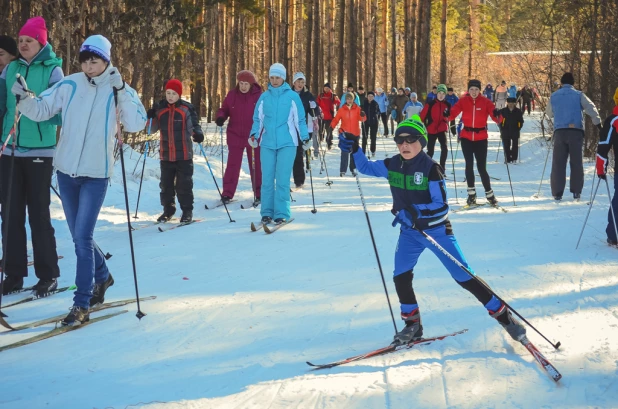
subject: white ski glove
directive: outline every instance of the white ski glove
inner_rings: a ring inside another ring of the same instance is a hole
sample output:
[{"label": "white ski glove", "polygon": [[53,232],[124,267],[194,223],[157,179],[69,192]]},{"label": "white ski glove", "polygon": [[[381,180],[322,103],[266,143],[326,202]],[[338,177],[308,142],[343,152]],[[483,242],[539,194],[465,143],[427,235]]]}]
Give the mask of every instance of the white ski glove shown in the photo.
[{"label": "white ski glove", "polygon": [[258,140],[253,136],[251,136],[248,140],[248,142],[251,147],[255,149],[258,148]]},{"label": "white ski glove", "polygon": [[114,68],[110,73],[110,85],[115,89],[119,91],[123,89],[125,84],[117,68]]},{"label": "white ski glove", "polygon": [[316,104],[314,101],[309,101],[309,106],[311,109],[315,109],[317,105]]},{"label": "white ski glove", "polygon": [[302,145],[303,151],[306,151],[310,149],[312,145],[312,140],[310,137],[309,139],[302,141]]},{"label": "white ski glove", "polygon": [[11,92],[17,97],[23,99],[29,96],[34,96],[33,92],[29,90],[25,79],[19,74],[16,75],[16,80],[11,89]]}]

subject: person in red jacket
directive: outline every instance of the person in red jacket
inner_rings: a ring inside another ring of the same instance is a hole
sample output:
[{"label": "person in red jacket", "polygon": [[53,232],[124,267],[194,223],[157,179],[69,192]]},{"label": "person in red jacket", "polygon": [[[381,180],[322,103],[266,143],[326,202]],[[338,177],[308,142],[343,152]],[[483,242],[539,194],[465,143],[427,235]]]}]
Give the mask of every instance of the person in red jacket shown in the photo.
[{"label": "person in red jacket", "polygon": [[[223,185],[222,200],[228,204],[234,196],[237,188],[242,162],[243,154],[246,148],[255,200],[254,204],[255,208],[260,202],[262,177],[261,173],[260,148],[252,149],[248,142],[253,122],[253,115],[256,103],[263,91],[253,73],[247,70],[243,70],[237,73],[237,85],[226,96],[221,107],[217,112],[215,124],[221,127],[229,117],[229,121],[226,133],[227,137],[228,153],[227,167],[223,179]],[[255,153],[255,166],[253,166],[253,153]]]},{"label": "person in red jacket", "polygon": [[[349,136],[359,137],[361,133],[360,130],[359,122],[364,122],[366,120],[364,111],[362,111],[358,105],[354,103],[355,95],[351,92],[345,93],[345,103],[339,110],[332,121],[332,127],[334,128],[341,124],[339,131],[340,133],[344,133]],[[353,173],[356,168],[353,157],[350,157],[350,152],[341,151],[340,172],[341,177],[345,176],[349,164],[350,171]]]},{"label": "person in red jacket", "polygon": [[427,154],[432,158],[433,157],[436,140],[439,141],[441,150],[440,159],[440,165],[444,173],[448,153],[446,133],[449,124],[447,120],[443,115],[444,111],[451,108],[450,104],[445,100],[447,89],[446,85],[441,84],[437,86],[437,97],[428,101],[421,111],[420,116],[426,127],[428,134]]},{"label": "person in red jacket", "polygon": [[444,111],[444,115],[447,120],[453,120],[461,113],[464,126],[460,134],[462,151],[465,159],[465,171],[468,190],[467,205],[476,205],[475,176],[473,166],[476,158],[477,168],[484,187],[487,200],[492,206],[496,206],[498,202],[491,187],[490,178],[486,169],[488,144],[487,117],[490,116],[494,122],[499,123],[499,114],[494,105],[490,100],[480,94],[481,84],[479,80],[473,79],[468,82],[468,94],[461,97],[459,101],[451,108]]},{"label": "person in red jacket", "polygon": [[340,99],[333,93],[329,83],[324,83],[323,92],[318,96],[317,101],[322,113],[323,118],[320,122],[320,143],[324,137],[325,132],[326,134],[326,140],[329,151],[332,147],[332,139],[333,128],[331,125],[332,119],[334,118],[336,109],[340,104]]}]

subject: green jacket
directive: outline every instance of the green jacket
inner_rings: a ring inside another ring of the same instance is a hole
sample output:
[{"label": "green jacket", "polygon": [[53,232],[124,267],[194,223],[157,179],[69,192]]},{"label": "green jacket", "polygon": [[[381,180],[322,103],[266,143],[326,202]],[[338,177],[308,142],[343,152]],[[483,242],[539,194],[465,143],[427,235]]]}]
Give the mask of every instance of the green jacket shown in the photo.
[{"label": "green jacket", "polygon": [[[2,133],[2,142],[5,141],[14,123],[15,115],[16,98],[10,91],[16,80],[16,74],[21,74],[27,82],[28,88],[38,96],[53,85],[49,83],[52,72],[57,67],[61,67],[62,59],[58,58],[54,52],[49,42],[29,64],[24,59],[19,59],[10,63],[6,69],[6,76],[4,81],[0,81],[0,96],[0,112],[4,117]],[[43,122],[34,122],[22,115],[19,122],[17,132],[17,147],[31,149],[53,148],[56,144],[56,126],[60,125],[59,116]]]}]

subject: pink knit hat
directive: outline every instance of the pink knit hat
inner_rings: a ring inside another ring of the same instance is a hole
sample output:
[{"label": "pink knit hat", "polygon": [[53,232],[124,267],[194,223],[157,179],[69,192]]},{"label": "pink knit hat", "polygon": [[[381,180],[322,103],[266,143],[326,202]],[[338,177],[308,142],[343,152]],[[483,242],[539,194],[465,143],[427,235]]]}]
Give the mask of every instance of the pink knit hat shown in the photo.
[{"label": "pink knit hat", "polygon": [[255,76],[251,71],[247,70],[243,70],[237,73],[237,81],[247,82],[251,84],[253,84],[257,83],[257,80]]},{"label": "pink knit hat", "polygon": [[36,40],[43,46],[47,45],[48,38],[48,34],[45,21],[42,17],[34,17],[29,19],[21,29],[18,36],[28,36]]}]

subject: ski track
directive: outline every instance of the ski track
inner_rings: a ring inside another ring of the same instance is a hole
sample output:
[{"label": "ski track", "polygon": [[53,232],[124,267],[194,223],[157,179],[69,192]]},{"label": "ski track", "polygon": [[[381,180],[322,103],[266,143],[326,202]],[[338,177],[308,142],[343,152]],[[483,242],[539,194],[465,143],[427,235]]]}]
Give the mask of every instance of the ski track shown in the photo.
[{"label": "ski track", "polygon": [[[524,347],[512,341],[471,295],[461,289],[429,251],[422,255],[413,277],[427,337],[468,328],[468,332],[438,342],[321,371],[310,371],[305,362],[324,363],[389,345],[393,329],[354,176],[338,177],[339,149],[324,152],[332,187],[325,186],[326,174],[319,174],[315,160],[313,177],[317,214],[312,214],[309,174],[304,188],[293,193],[292,214],[297,220],[268,238],[248,231],[249,222],[259,219],[259,209],[240,210],[240,204],[253,202],[248,165],[243,163],[235,204],[228,208],[236,223],[230,223],[224,208],[205,210],[203,204],[217,203],[218,195],[204,159],[195,156],[195,216],[205,222],[162,234],[153,226],[133,232],[141,296],[156,295],[158,299],[141,304],[146,316],[140,321],[131,313],[31,345],[0,353],[0,367],[7,369],[0,378],[0,406],[5,409],[56,408],[60,409],[105,408],[189,409],[206,408],[397,409],[410,408],[549,408],[616,407],[618,364],[618,253],[604,244],[608,194],[599,188],[579,249],[574,250],[588,206],[595,163],[585,162],[585,184],[580,203],[565,194],[563,202],[555,203],[549,190],[550,157],[539,197],[535,197],[547,152],[535,115],[526,118],[521,140],[522,162],[510,167],[516,206],[512,202],[510,186],[502,156],[494,163],[499,140],[494,125],[490,129],[488,168],[496,195],[508,214],[488,208],[450,214],[459,243],[474,271],[551,340],[563,342],[557,352],[529,327],[528,336],[564,376],[558,385],[550,379]],[[102,249],[113,254],[108,264],[116,282],[106,296],[106,302],[132,297],[134,292],[119,162],[97,224],[95,239]],[[386,181],[360,176],[394,312],[399,310],[391,276],[398,229],[392,228],[391,197]],[[65,313],[73,300],[69,292],[9,308],[7,322],[15,325]],[[59,201],[53,195],[51,208],[61,265],[60,287],[73,284],[75,261],[73,246]],[[154,221],[159,214],[159,161],[148,157],[136,226]],[[0,345],[9,344],[53,328],[48,325],[14,333],[0,332]],[[458,206],[452,178],[446,182],[451,204],[456,209],[465,201],[466,185],[457,179]],[[377,142],[376,160],[396,154],[396,146],[390,137]],[[131,207],[135,205],[141,167],[127,176]],[[221,150],[215,146],[210,163],[221,187]],[[457,153],[455,176],[462,180],[464,165],[463,154]],[[131,171],[140,155],[127,152],[126,169]],[[72,393],[58,393],[65,385],[79,385]],[[476,178],[477,192],[483,202],[481,182]],[[24,294],[2,297],[5,304]],[[32,268],[24,285],[34,284]],[[220,140],[210,129],[208,139]]]}]

